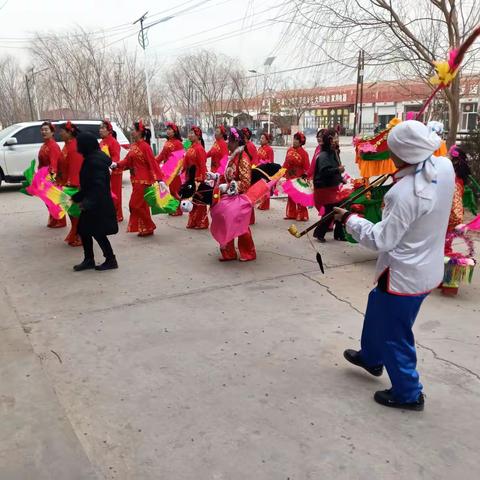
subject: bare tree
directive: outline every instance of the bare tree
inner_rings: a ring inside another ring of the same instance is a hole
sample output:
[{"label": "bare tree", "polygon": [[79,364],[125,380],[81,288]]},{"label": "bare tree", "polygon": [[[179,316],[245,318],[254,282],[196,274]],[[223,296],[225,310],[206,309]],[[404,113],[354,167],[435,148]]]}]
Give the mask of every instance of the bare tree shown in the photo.
[{"label": "bare tree", "polygon": [[[396,76],[428,78],[433,72],[433,62],[445,58],[449,50],[458,46],[480,21],[480,3],[476,0],[426,0],[422,1],[408,0],[325,0],[321,2],[313,0],[291,0],[295,7],[295,13],[287,29],[305,44],[318,54],[348,68],[355,66],[355,58],[359,49],[364,49],[366,66],[376,70],[377,74],[384,74],[387,67],[390,71],[389,76]],[[449,108],[449,132],[448,141],[451,145],[455,141],[459,120],[460,90],[461,71],[449,88],[444,91],[445,99]],[[475,50],[470,56],[470,62],[475,56]]]},{"label": "bare tree", "polygon": [[243,94],[244,85],[241,81],[241,70],[234,59],[214,52],[204,50],[178,59],[165,77],[170,96],[180,113],[184,116],[192,116],[198,118],[200,105],[205,114],[207,127],[214,127],[217,122],[219,113],[228,111],[236,99]]},{"label": "bare tree", "polygon": [[28,105],[28,98],[26,92],[26,86],[23,73],[15,59],[8,56],[0,59],[0,123],[2,127],[21,121],[25,120],[29,118]]},{"label": "bare tree", "polygon": [[317,85],[307,88],[300,88],[296,79],[290,78],[285,81],[283,87],[277,96],[277,101],[282,111],[291,117],[295,125],[299,125],[301,117],[305,114],[305,112],[312,109],[318,102],[315,89]]}]

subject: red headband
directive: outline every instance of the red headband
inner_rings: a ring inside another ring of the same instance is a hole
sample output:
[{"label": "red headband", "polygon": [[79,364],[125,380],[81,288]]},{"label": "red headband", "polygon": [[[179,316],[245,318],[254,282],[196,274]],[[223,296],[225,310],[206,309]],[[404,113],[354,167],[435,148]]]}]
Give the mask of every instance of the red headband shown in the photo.
[{"label": "red headband", "polygon": [[249,128],[245,127],[241,129],[243,130],[242,131],[247,140],[249,140],[251,138],[252,134],[251,130]]},{"label": "red headband", "polygon": [[226,135],[226,128],[222,125],[220,125],[216,127],[220,130],[220,131],[223,137],[224,136]]},{"label": "red headband", "polygon": [[265,132],[261,135],[264,135],[268,143],[271,143],[273,140],[273,135],[266,132]]},{"label": "red headband", "polygon": [[109,132],[112,132],[113,130],[112,124],[111,123],[108,119],[104,119],[102,122],[106,127]]},{"label": "red headband", "polygon": [[74,126],[71,122],[72,121],[68,120],[65,125],[65,130],[69,132],[73,132],[75,131],[75,127]]},{"label": "red headband", "polygon": [[169,122],[167,124],[166,122],[166,127],[171,129],[178,133],[179,132],[179,128],[178,127],[175,123]]},{"label": "red headband", "polygon": [[297,132],[294,136],[294,140],[295,139],[299,140],[300,144],[303,145],[306,143],[306,139],[305,135],[301,132]]},{"label": "red headband", "polygon": [[198,138],[202,138],[202,130],[197,126],[193,126],[192,125],[191,130]]},{"label": "red headband", "polygon": [[145,133],[145,127],[143,123],[143,121],[141,118],[138,123],[138,130],[143,133],[144,131]]}]

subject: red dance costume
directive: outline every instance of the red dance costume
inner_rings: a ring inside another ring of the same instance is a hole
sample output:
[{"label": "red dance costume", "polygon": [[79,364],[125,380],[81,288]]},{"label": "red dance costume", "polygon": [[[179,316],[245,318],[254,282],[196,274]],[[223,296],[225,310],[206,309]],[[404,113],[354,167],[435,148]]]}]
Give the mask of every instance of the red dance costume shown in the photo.
[{"label": "red dance costume", "polygon": [[[266,163],[274,163],[274,152],[272,148],[268,143],[259,147],[257,152],[258,162],[259,165]],[[260,203],[258,207],[259,210],[270,210],[270,196],[266,196]]]},{"label": "red dance costume", "polygon": [[[308,154],[303,147],[293,148],[295,147],[290,147],[287,152],[285,161],[282,167],[286,169],[285,179],[295,179],[307,174],[309,170],[310,164]],[[287,204],[285,219],[292,219],[298,221],[308,221],[309,217],[307,208],[292,201],[289,196]]]},{"label": "red dance costume", "polygon": [[[251,170],[252,168],[250,159],[247,153],[243,151],[230,160],[226,173],[226,178],[229,182],[233,180],[237,182],[239,194],[245,193],[249,188],[251,184]],[[240,261],[250,261],[256,259],[256,252],[250,228],[246,233],[238,237],[238,248],[240,255]],[[237,253],[235,249],[235,240],[231,240],[227,245],[221,247],[221,261],[237,260]]]},{"label": "red dance costume", "polygon": [[[258,153],[257,149],[252,141],[248,140],[245,145],[245,150],[249,159],[251,163],[251,166],[255,166],[258,165]],[[256,220],[255,217],[255,211],[256,210],[252,209],[252,213],[250,221],[250,225],[254,225]]]},{"label": "red dance costume", "polygon": [[140,140],[132,145],[125,159],[118,163],[118,167],[124,169],[130,169],[130,174],[132,186],[132,192],[129,203],[130,215],[127,232],[138,232],[139,236],[148,236],[153,234],[156,226],[151,217],[150,209],[144,198],[144,192],[146,187],[150,186],[156,182],[162,180],[162,173],[149,144],[145,140]]},{"label": "red dance costume", "polygon": [[[122,198],[122,191],[123,171],[121,168],[117,168],[113,170],[112,169],[110,187],[111,185],[111,191],[114,195],[114,203],[118,222],[123,221]],[[120,160],[120,154],[121,148],[118,142],[111,133],[107,137],[101,140],[100,147],[103,151],[107,151],[113,163],[118,163]]]},{"label": "red dance costume", "polygon": [[[176,151],[183,150],[183,143],[179,139],[175,138],[171,138],[166,141],[161,152],[156,158],[157,162],[160,164],[166,162],[172,153]],[[182,183],[179,175],[177,175],[172,181],[169,186],[170,191],[171,195],[177,199],[180,199],[179,192]],[[181,216],[183,213],[179,205],[175,213],[169,215],[171,216]]]},{"label": "red dance costume", "polygon": [[[45,167],[49,167],[49,171],[57,174],[59,161],[62,155],[60,148],[56,142],[53,138],[45,141],[40,149],[38,155],[38,162],[39,168]],[[47,225],[50,228],[61,228],[66,227],[66,221],[65,217],[61,219],[56,219],[49,215],[49,219]]]},{"label": "red dance costume", "polygon": [[[200,143],[194,143],[187,151],[185,155],[184,170],[187,171],[192,166],[196,166],[196,173],[195,182],[203,182],[205,179],[207,171],[206,162],[206,152]],[[209,225],[207,205],[202,205],[194,204],[193,209],[190,213],[187,225],[187,229],[208,229]]]},{"label": "red dance costume", "polygon": [[228,155],[228,147],[226,142],[223,138],[218,140],[216,140],[212,147],[207,154],[207,158],[211,158],[211,166],[210,168],[211,172],[216,173],[220,165],[221,159]]},{"label": "red dance costume", "polygon": [[[76,137],[66,141],[62,151],[62,156],[59,161],[57,179],[60,185],[78,188],[80,187],[80,179],[79,179],[81,167],[83,163],[83,156],[77,152],[77,142]],[[64,241],[72,247],[82,246],[82,242],[80,237],[77,232],[78,222],[78,218],[69,216],[71,223],[71,229]],[[60,175],[60,179],[58,180],[58,175]]]}]

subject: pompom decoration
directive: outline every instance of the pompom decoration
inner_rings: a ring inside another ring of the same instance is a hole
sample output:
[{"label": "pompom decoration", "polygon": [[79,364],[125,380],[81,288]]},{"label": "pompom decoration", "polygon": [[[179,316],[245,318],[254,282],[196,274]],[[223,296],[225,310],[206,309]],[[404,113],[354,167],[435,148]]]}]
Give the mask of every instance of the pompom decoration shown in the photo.
[{"label": "pompom decoration", "polygon": [[444,278],[442,286],[449,288],[458,288],[460,283],[471,283],[476,263],[474,256],[474,243],[463,231],[457,230],[456,231],[449,233],[446,240],[446,251],[452,251],[452,244],[455,239],[461,239],[465,242],[467,249],[466,254],[455,252],[445,257],[445,269]]}]

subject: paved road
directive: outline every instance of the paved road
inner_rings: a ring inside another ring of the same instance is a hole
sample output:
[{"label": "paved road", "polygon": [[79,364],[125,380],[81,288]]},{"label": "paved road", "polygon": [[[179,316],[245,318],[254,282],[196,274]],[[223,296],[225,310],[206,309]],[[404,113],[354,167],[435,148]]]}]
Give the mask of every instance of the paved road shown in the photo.
[{"label": "paved road", "polygon": [[[328,267],[324,277],[318,270],[314,252],[307,239],[297,240],[285,232],[290,223],[282,220],[284,201],[274,200],[271,212],[257,212],[258,223],[253,229],[258,251],[258,262],[219,264],[217,248],[208,232],[186,231],[184,218],[157,217],[158,233],[145,240],[125,233],[125,223],[113,241],[120,265],[119,271],[72,273],[71,266],[80,260],[81,252],[62,243],[66,232],[46,229],[46,209],[35,199],[21,195],[15,186],[0,189],[0,374],[0,478],[7,480],[68,480],[73,479],[168,480],[389,480],[479,478],[478,435],[480,422],[479,277],[453,300],[434,293],[425,304],[416,327],[420,371],[427,396],[427,410],[422,414],[388,410],[372,402],[373,391],[389,387],[387,377],[376,379],[344,364],[342,350],[357,345],[375,256],[357,246],[330,242],[321,247]],[[125,180],[124,195],[127,199],[131,188]]]}]

